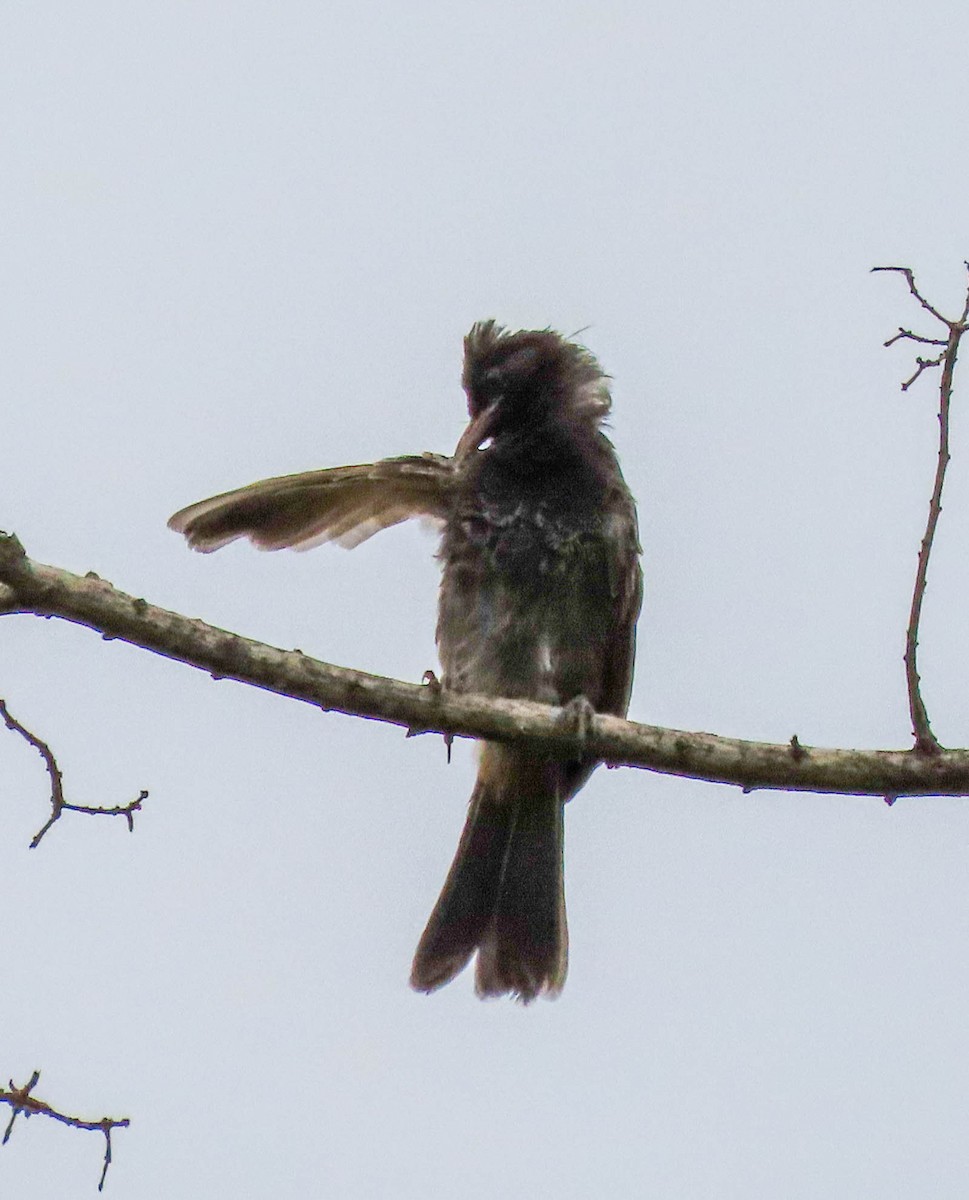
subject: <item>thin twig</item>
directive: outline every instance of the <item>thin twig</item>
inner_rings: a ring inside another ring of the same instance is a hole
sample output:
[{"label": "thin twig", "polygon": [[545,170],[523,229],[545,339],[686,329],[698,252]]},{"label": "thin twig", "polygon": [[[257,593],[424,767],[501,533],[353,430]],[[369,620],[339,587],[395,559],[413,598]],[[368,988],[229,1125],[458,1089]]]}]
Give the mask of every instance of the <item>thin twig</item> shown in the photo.
[{"label": "thin twig", "polygon": [[906,280],[912,295],[924,309],[942,324],[950,327],[950,322],[921,295],[915,283],[914,274],[911,268],[896,266],[882,266],[872,268],[872,272],[895,272],[901,274]]},{"label": "thin twig", "polygon": [[105,1149],[102,1170],[98,1186],[99,1191],[103,1190],[108,1168],[112,1160],[111,1132],[115,1128],[129,1127],[130,1118],[114,1118],[104,1117],[94,1122],[60,1112],[31,1094],[40,1077],[40,1072],[35,1070],[27,1083],[20,1088],[9,1080],[9,1090],[0,1087],[0,1102],[9,1104],[13,1110],[1,1143],[5,1145],[10,1138],[16,1117],[22,1112],[26,1118],[36,1114],[43,1115],[74,1128],[91,1131],[100,1131],[105,1136]]},{"label": "thin twig", "polygon": [[143,802],[148,796],[148,790],[142,790],[136,799],[124,805],[110,807],[77,805],[65,800],[63,786],[63,775],[48,744],[30,731],[12,716],[4,699],[0,699],[0,714],[7,728],[19,734],[36,749],[43,759],[51,781],[51,815],[30,842],[30,848],[36,848],[44,836],[66,810],[87,815],[125,816],[129,830],[133,832],[135,812],[140,810]]},{"label": "thin twig", "polygon": [[907,690],[916,751],[924,755],[939,755],[942,749],[932,730],[921,692],[917,661],[918,635],[923,601],[926,589],[928,565],[939,517],[946,469],[950,460],[949,443],[950,408],[954,372],[961,338],[966,331],[969,314],[969,288],[960,318],[953,320],[945,317],[922,296],[916,285],[912,269],[903,267],[875,267],[874,271],[893,271],[903,275],[913,296],[924,310],[946,327],[948,335],[944,341],[915,334],[901,327],[884,345],[889,346],[903,338],[924,344],[945,346],[939,355],[932,359],[916,358],[916,371],[900,386],[906,392],[926,370],[942,365],[939,394],[939,444],[936,469],[926,528],[921,542],[906,637],[905,662]]},{"label": "thin twig", "polygon": [[911,376],[901,384],[901,390],[904,392],[908,391],[919,378],[923,371],[937,367],[942,363],[944,356],[944,352],[932,359],[925,359],[920,356],[916,357],[917,368]]},{"label": "thin twig", "polygon": [[947,339],[939,339],[922,336],[900,326],[897,332],[882,344],[887,349],[900,340],[907,339],[922,344],[945,347],[947,344]]}]

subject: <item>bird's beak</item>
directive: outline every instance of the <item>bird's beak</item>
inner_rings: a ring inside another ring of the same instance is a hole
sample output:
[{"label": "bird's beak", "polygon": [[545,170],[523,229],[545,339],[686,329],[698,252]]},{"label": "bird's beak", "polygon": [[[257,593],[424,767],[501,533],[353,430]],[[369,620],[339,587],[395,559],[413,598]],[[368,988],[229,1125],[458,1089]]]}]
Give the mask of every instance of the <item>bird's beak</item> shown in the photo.
[{"label": "bird's beak", "polygon": [[454,459],[459,462],[478,449],[483,442],[492,435],[497,421],[499,401],[494,401],[472,420],[458,442],[454,454]]}]

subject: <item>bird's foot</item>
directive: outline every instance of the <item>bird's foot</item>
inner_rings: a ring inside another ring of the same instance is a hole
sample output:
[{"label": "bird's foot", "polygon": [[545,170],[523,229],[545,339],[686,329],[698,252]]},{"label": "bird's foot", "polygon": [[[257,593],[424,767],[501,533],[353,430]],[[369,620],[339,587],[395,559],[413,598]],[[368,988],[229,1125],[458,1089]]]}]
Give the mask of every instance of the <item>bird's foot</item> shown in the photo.
[{"label": "bird's foot", "polygon": [[563,730],[571,734],[574,738],[577,752],[576,757],[580,759],[584,756],[585,747],[590,733],[596,712],[590,701],[583,695],[578,695],[565,704],[555,720]]},{"label": "bird's foot", "polygon": [[[444,689],[444,685],[432,669],[427,669],[422,676],[422,685],[428,688],[432,695],[439,697],[442,693]],[[443,734],[446,749],[447,761],[449,765],[451,761],[451,752],[454,736],[452,733],[448,732]]]},{"label": "bird's foot", "polygon": [[424,673],[421,680],[422,684],[430,689],[434,695],[439,695],[443,689],[443,684],[432,669],[427,669]]}]

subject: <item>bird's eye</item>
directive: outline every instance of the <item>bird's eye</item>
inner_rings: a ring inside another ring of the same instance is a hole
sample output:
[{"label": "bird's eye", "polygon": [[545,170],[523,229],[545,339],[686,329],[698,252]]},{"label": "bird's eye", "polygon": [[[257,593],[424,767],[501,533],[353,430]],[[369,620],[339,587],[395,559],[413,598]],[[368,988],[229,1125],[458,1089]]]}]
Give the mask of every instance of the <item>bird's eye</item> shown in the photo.
[{"label": "bird's eye", "polygon": [[503,399],[507,381],[503,367],[493,367],[484,372],[477,390],[478,396],[482,402],[489,405],[499,402]]}]

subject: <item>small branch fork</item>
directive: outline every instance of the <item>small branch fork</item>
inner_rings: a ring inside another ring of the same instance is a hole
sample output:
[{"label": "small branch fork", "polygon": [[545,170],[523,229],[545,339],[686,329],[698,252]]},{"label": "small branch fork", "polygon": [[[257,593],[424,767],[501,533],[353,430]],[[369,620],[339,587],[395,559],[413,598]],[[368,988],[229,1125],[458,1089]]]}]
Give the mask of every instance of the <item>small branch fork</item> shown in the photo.
[{"label": "small branch fork", "polygon": [[104,1117],[96,1121],[89,1121],[57,1111],[44,1101],[38,1099],[31,1094],[40,1077],[40,1072],[35,1070],[26,1085],[18,1087],[10,1080],[8,1089],[0,1088],[0,1102],[10,1105],[13,1111],[0,1144],[5,1145],[10,1138],[17,1116],[22,1112],[27,1118],[36,1114],[44,1115],[71,1127],[85,1130],[102,1132],[105,1138],[105,1148],[102,1171],[98,1186],[98,1191],[103,1191],[107,1172],[112,1160],[111,1134],[113,1129],[129,1127],[130,1118],[117,1119]]},{"label": "small branch fork", "polygon": [[928,564],[941,509],[941,501],[946,469],[950,459],[949,446],[950,405],[955,367],[961,338],[969,326],[969,287],[961,314],[956,320],[947,318],[920,294],[911,268],[890,266],[873,268],[874,271],[896,272],[906,280],[911,294],[923,310],[948,330],[945,338],[926,337],[902,327],[883,344],[888,347],[901,340],[942,348],[933,358],[916,357],[916,370],[901,386],[905,392],[918,380],[924,371],[941,366],[939,413],[939,446],[936,470],[925,533],[922,538],[906,636],[906,646],[904,658],[909,706],[917,754],[938,755],[943,749],[931,729],[926,708],[921,695],[917,658],[918,632],[927,579]]},{"label": "small branch fork", "polygon": [[143,802],[148,796],[148,790],[142,790],[137,798],[125,805],[109,807],[76,805],[65,800],[62,773],[48,744],[27,729],[13,717],[8,708],[5,700],[0,699],[0,716],[8,729],[19,734],[36,749],[43,759],[51,781],[51,815],[30,842],[30,848],[36,848],[44,836],[66,810],[89,815],[124,816],[127,822],[129,831],[133,831],[135,812],[140,810]]}]

